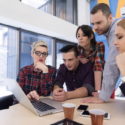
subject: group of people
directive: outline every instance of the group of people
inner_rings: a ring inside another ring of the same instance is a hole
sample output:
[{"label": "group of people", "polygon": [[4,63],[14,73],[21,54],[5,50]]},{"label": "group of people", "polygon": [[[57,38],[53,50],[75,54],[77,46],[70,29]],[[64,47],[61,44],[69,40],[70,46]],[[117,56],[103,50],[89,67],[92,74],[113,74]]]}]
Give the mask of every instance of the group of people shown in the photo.
[{"label": "group of people", "polygon": [[[82,102],[89,102],[98,103],[107,102],[110,98],[115,88],[116,83],[121,73],[122,81],[125,82],[125,23],[125,19],[120,19],[114,20],[111,13],[110,9],[108,5],[103,3],[99,3],[91,11],[91,24],[93,25],[93,29],[88,25],[82,25],[77,28],[76,33],[76,37],[78,41],[78,45],[67,45],[60,49],[63,59],[64,63],[60,65],[59,69],[57,70],[53,67],[45,64],[45,62],[48,55],[48,48],[47,44],[43,41],[38,41],[33,43],[31,53],[33,60],[33,64],[28,66],[23,67],[19,72],[17,77],[17,81],[29,99],[34,99],[39,100],[40,96],[47,96],[52,95],[53,99],[59,101],[64,101],[68,99],[77,98],[87,97],[88,98],[83,98]],[[108,57],[107,61],[105,63],[104,55],[105,51],[104,42],[97,42],[94,34],[93,30],[100,35],[105,35],[109,46],[109,50]],[[125,94],[125,84],[123,83],[120,87],[123,94]],[[64,82],[66,85],[67,91],[63,88]]]}]

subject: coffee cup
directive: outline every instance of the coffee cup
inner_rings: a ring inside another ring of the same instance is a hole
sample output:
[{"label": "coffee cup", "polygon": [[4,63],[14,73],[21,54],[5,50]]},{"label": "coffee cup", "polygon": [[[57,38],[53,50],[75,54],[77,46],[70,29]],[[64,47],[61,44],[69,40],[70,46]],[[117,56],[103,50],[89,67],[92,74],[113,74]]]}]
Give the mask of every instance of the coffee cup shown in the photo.
[{"label": "coffee cup", "polygon": [[100,109],[91,109],[93,110],[89,110],[90,115],[91,117],[91,121],[92,125],[103,125],[103,122],[105,111]]},{"label": "coffee cup", "polygon": [[74,112],[74,108],[75,110],[76,105],[72,103],[65,103],[63,104],[62,104],[64,112],[64,117],[68,119],[73,120]]}]

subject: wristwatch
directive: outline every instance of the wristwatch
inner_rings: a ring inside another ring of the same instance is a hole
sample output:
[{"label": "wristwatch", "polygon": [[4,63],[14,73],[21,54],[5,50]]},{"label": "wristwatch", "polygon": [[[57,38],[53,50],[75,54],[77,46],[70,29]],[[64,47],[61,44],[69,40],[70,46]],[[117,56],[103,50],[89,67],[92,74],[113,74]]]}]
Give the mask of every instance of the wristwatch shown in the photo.
[{"label": "wristwatch", "polygon": [[96,91],[99,95],[100,91],[100,90],[96,90]]},{"label": "wristwatch", "polygon": [[124,76],[122,77],[121,78],[122,82],[125,82],[125,76]]},{"label": "wristwatch", "polygon": [[101,90],[97,90],[97,91],[99,94]]}]

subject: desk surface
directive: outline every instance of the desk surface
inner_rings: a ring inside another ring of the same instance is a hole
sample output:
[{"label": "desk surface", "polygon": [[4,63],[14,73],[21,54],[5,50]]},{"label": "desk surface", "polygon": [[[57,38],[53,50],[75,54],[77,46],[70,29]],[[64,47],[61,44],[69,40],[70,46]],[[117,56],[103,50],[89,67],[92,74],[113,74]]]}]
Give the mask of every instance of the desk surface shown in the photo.
[{"label": "desk surface", "polygon": [[[9,109],[5,110],[0,110],[0,124],[3,125],[49,125],[58,121],[64,119],[64,115],[63,112],[50,115],[43,116],[41,117],[37,116],[33,113],[21,105],[19,104],[12,106]],[[95,108],[99,108],[103,109],[111,114],[111,119],[109,120],[104,120],[104,125],[121,125],[125,124],[125,101],[121,100],[114,100],[109,103],[101,104],[87,104],[89,105],[89,109]],[[75,108],[74,120],[85,125],[91,125],[91,119],[89,118],[80,116],[80,112],[78,112]],[[82,99],[72,99],[65,102],[71,102],[77,105],[77,107],[80,103],[80,100]]]}]

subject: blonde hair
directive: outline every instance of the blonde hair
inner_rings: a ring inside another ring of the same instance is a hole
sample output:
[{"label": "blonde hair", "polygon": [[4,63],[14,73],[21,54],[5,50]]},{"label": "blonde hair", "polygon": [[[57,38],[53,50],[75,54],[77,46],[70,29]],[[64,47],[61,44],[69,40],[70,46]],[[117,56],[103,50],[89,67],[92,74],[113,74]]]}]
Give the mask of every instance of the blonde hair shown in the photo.
[{"label": "blonde hair", "polygon": [[33,53],[34,52],[36,48],[40,46],[45,47],[48,49],[48,45],[46,44],[47,43],[41,40],[38,41],[34,42],[33,41],[31,48],[32,46],[31,53]]},{"label": "blonde hair", "polygon": [[125,19],[120,20],[117,24],[117,26],[119,26],[123,28],[124,30],[125,28]]}]

